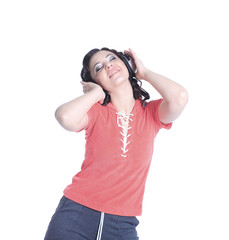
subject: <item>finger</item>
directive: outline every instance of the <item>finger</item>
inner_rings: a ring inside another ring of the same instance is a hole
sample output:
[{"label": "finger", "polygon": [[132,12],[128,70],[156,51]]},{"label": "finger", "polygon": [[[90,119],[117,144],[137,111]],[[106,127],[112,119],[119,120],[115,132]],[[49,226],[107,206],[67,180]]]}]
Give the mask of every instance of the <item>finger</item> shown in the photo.
[{"label": "finger", "polygon": [[124,54],[125,54],[131,57],[132,59],[133,57],[133,56],[130,51],[126,50],[124,50]]},{"label": "finger", "polygon": [[137,60],[137,57],[133,50],[129,48],[129,52],[128,50],[124,50],[124,53],[128,55],[135,61]]},{"label": "finger", "polygon": [[136,59],[137,57],[136,53],[130,48],[129,47],[129,51],[133,57],[134,58]]},{"label": "finger", "polygon": [[87,89],[83,89],[83,93],[85,94],[89,91]]},{"label": "finger", "polygon": [[89,84],[86,82],[82,81],[80,82],[83,86],[87,86]]},{"label": "finger", "polygon": [[130,51],[126,50],[124,50],[124,53],[130,55]]}]

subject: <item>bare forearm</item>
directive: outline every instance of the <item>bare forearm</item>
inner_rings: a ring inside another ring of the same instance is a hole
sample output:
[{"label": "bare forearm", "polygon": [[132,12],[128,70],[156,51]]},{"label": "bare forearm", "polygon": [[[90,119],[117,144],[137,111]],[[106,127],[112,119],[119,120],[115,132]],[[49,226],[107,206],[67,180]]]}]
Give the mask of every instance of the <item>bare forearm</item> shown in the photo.
[{"label": "bare forearm", "polygon": [[170,103],[175,101],[182,100],[180,99],[187,95],[187,93],[186,89],[179,84],[161,75],[151,71],[147,69],[145,72],[143,77],[145,81],[149,82],[160,94],[165,101]]},{"label": "bare forearm", "polygon": [[134,59],[137,69],[136,78],[145,80],[151,84],[160,94],[164,100],[161,104],[159,108],[158,113],[159,118],[162,123],[170,123],[174,121],[182,112],[186,105],[188,101],[188,94],[185,88],[173,81],[159,74],[153,72],[146,68],[142,62],[137,56],[133,50],[129,48],[129,51],[125,51],[125,53],[130,55]]},{"label": "bare forearm", "polygon": [[74,130],[80,124],[82,120],[86,115],[90,108],[101,99],[101,94],[100,90],[96,88],[92,90],[79,97],[68,102],[58,107],[55,113],[56,118],[61,125],[65,128],[69,130]]}]

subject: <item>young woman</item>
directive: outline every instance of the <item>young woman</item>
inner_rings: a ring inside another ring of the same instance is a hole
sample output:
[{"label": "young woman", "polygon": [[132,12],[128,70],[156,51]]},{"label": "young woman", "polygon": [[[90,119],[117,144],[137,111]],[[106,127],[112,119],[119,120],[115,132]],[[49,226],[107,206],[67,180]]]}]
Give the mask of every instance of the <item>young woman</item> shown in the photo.
[{"label": "young woman", "polygon": [[[153,152],[154,140],[158,132],[162,128],[169,129],[176,118],[181,114],[188,100],[188,93],[182,86],[167,78],[153,72],[146,68],[131,49],[123,53],[106,48],[101,49],[94,49],[85,55],[81,75],[84,95],[60,106],[56,111],[56,118],[65,129],[78,132],[85,129],[86,145],[85,158],[80,172],[75,175],[71,184],[65,189],[64,194],[49,225],[46,235],[45,240],[93,240],[97,239],[110,240],[132,240],[139,239],[137,234],[136,227],[139,223],[136,217],[142,214],[142,204],[145,184]],[[146,102],[150,95],[141,87],[140,79],[148,82],[162,95],[161,99]],[[134,61],[131,66],[128,61],[129,56]]]}]

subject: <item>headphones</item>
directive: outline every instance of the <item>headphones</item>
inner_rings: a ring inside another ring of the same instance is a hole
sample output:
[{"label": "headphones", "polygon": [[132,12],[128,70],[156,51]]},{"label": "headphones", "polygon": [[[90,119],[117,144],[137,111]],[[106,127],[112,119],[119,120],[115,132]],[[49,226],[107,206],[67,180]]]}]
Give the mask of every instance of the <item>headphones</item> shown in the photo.
[{"label": "headphones", "polygon": [[121,52],[120,51],[120,56],[123,61],[125,64],[129,72],[131,78],[135,77],[136,71],[137,73],[137,69],[133,59],[128,55]]}]

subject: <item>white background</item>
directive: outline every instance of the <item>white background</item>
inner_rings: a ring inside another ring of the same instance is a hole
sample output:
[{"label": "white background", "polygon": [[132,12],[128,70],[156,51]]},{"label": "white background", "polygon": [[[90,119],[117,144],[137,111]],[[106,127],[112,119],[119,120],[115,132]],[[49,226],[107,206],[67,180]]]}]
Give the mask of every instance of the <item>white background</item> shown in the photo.
[{"label": "white background", "polygon": [[[0,134],[1,142],[0,149],[0,184],[1,196],[0,213],[1,227],[0,238],[6,240],[10,239],[37,240],[43,239],[48,224],[62,195],[63,189],[70,183],[72,178],[80,169],[84,153],[84,132],[78,134],[65,131],[54,118],[55,109],[61,104],[82,94],[80,82],[80,74],[82,58],[92,48],[106,46],[120,51],[132,47],[147,67],[178,82],[187,88],[190,97],[188,105],[182,115],[174,124],[170,131],[162,130],[156,139],[153,159],[147,182],[143,211],[138,229],[140,240],[166,240],[170,239],[183,240],[224,240],[229,239],[229,187],[228,120],[229,44],[228,27],[229,19],[227,1],[197,0],[188,1],[184,0],[136,1],[131,0],[101,1],[61,1],[57,0],[17,1],[3,0],[0,4],[0,122]],[[151,95],[151,100],[161,97],[145,82],[143,86]]]}]

